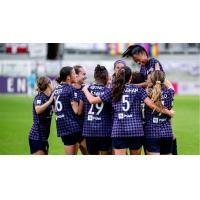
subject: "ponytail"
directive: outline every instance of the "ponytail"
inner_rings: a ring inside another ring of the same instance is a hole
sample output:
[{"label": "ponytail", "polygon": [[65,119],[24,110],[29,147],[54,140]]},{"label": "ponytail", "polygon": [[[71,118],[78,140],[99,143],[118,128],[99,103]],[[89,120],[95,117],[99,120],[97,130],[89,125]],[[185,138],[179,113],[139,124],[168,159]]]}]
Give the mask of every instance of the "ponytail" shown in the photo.
[{"label": "ponytail", "polygon": [[131,47],[130,45],[122,55],[122,57],[127,57],[127,58],[132,56],[135,55],[141,54],[145,53],[148,58],[148,54],[145,48],[139,45],[131,45]]},{"label": "ponytail", "polygon": [[117,75],[117,76],[114,81],[112,91],[111,97],[112,95],[112,100],[116,102],[121,100],[122,95],[125,88],[125,84],[128,83],[131,77],[132,72],[130,68],[126,66],[122,68]]},{"label": "ponytail", "polygon": [[56,79],[56,81],[59,85],[61,82],[61,80],[59,75]]},{"label": "ponytail", "polygon": [[122,57],[127,57],[127,58],[131,56],[132,54],[131,55],[132,50],[134,47],[134,45],[132,45],[128,47],[122,55]]},{"label": "ponytail", "polygon": [[59,75],[56,79],[56,80],[60,85],[61,82],[66,80],[67,76],[70,76],[73,69],[72,67],[68,66],[61,68]]},{"label": "ponytail", "polygon": [[112,92],[111,96],[112,94],[112,100],[116,102],[119,101],[120,101],[121,97],[123,93],[123,91],[125,87],[125,70],[123,69],[121,69],[115,80],[113,84]]},{"label": "ponytail", "polygon": [[149,96],[151,99],[156,105],[159,109],[163,109],[164,107],[164,105],[162,103],[162,88],[164,83],[165,77],[165,73],[161,71],[157,71],[159,70],[152,72],[151,77],[151,79],[153,84],[153,88],[149,92]]}]

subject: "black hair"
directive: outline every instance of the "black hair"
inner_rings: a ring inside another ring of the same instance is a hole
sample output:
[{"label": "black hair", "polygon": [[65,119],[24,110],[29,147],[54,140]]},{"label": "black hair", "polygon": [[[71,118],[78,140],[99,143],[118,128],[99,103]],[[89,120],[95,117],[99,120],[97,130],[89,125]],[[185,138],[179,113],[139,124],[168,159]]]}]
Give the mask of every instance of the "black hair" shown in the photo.
[{"label": "black hair", "polygon": [[145,82],[145,78],[144,75],[139,72],[136,72],[136,71],[132,73],[132,77],[131,82],[133,84],[137,84]]},{"label": "black hair", "polygon": [[117,75],[114,81],[112,91],[112,100],[116,102],[121,100],[122,95],[125,87],[125,84],[128,83],[132,74],[132,71],[130,67],[126,66],[124,67],[122,67],[122,68]]},{"label": "black hair", "polygon": [[108,75],[109,77],[107,69],[103,66],[101,66],[98,64],[95,68],[94,73],[94,77],[95,81],[102,83],[105,85],[106,85],[108,80]]},{"label": "black hair", "polygon": [[78,75],[80,71],[81,68],[84,68],[80,65],[76,65],[72,68],[74,68],[76,74]]},{"label": "black hair", "polygon": [[59,75],[56,79],[57,82],[60,83],[61,83],[61,82],[66,80],[67,76],[70,76],[73,69],[72,67],[68,66],[61,68]]},{"label": "black hair", "polygon": [[145,53],[148,58],[148,54],[145,48],[139,45],[131,45],[131,47],[130,45],[122,55],[122,57],[130,57],[131,56]]}]

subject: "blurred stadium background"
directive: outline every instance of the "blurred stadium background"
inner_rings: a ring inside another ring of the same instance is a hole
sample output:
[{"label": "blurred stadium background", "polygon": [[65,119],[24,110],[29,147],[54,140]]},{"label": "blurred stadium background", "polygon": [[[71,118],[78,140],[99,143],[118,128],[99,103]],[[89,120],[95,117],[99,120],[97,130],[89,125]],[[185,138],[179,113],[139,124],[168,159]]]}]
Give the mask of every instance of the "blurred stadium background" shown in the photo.
[{"label": "blurred stadium background", "polygon": [[[96,65],[100,64],[105,66],[112,75],[113,71],[113,64],[115,60],[120,59],[122,53],[131,43],[39,43],[0,43],[0,154],[29,154],[28,143],[28,133],[32,123],[32,105],[31,80],[34,81],[38,76],[47,75],[54,80],[62,66],[73,66],[78,64],[84,66],[88,77],[87,82],[92,82],[93,72]],[[178,140],[178,150],[180,154],[200,154],[200,145],[199,104],[200,86],[200,43],[139,43],[145,47],[150,55],[157,58],[162,64],[169,80],[173,82],[176,92],[174,107],[176,114],[173,121],[173,126],[175,134]],[[50,140],[50,154],[63,154],[63,147],[61,142],[56,136],[55,123],[53,119]],[[139,67],[130,59],[125,62],[134,69],[133,70],[138,71]]]}]

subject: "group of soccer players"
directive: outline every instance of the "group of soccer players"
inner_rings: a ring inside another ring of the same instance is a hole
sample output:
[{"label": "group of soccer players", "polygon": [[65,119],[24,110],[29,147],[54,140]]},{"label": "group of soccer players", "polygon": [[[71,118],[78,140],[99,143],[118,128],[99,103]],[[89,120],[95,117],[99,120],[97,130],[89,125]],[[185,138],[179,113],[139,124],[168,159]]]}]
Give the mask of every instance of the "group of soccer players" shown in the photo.
[{"label": "group of soccer players", "polygon": [[73,67],[63,67],[60,71],[57,81],[58,85],[53,89],[51,81],[46,77],[40,77],[37,82],[37,87],[38,93],[34,99],[33,104],[33,125],[29,134],[29,142],[31,154],[38,155],[47,155],[49,146],[48,141],[50,130],[52,113],[55,112],[56,120],[57,134],[61,139],[64,145],[64,151],[66,155],[76,155],[79,148],[83,155],[109,155],[113,154],[118,155],[125,155],[129,153],[132,155],[141,155],[142,146],[146,155],[168,155],[172,154],[174,146],[174,137],[171,122],[171,118],[175,114],[172,108],[174,93],[173,85],[166,79],[164,71],[159,61],[154,58],[150,58],[144,48],[139,45],[132,45],[123,53],[123,57],[131,57],[140,67],[140,72],[132,72],[131,68],[126,65],[125,61],[121,60],[117,60],[114,64],[114,73],[111,78],[105,66],[97,65],[94,70],[94,82],[87,86],[84,85],[86,78],[86,73],[83,67],[78,65]]}]

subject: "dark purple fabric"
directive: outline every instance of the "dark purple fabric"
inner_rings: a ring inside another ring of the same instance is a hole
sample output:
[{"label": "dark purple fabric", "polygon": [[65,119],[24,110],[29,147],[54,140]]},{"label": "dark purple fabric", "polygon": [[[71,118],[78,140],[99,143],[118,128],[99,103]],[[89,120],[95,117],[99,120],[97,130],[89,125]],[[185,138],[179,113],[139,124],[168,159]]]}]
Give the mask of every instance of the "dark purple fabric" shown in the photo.
[{"label": "dark purple fabric", "polygon": [[[164,114],[162,114],[152,110],[146,106],[145,109],[146,118],[145,131],[145,136],[148,138],[157,138],[172,137],[172,129],[170,119],[171,118]],[[163,88],[165,89],[162,89],[162,100],[163,104],[166,108],[170,110],[172,108],[174,93],[174,91],[175,90]]]},{"label": "dark purple fabric", "polygon": [[88,88],[92,95],[101,97],[102,103],[96,104],[93,105],[89,103],[86,97],[83,98],[84,104],[84,119],[83,132],[83,136],[88,137],[110,137],[111,135],[112,120],[111,101],[111,89],[104,86],[100,85],[93,84]]},{"label": "dark purple fabric", "polygon": [[113,120],[112,137],[129,137],[144,136],[144,133],[142,120],[141,105],[141,101],[143,101],[147,98],[147,94],[145,90],[144,89],[134,85],[130,84],[129,84],[125,86],[121,100],[117,102],[112,102],[113,113],[114,117]]},{"label": "dark purple fabric", "polygon": [[36,140],[47,141],[50,133],[51,120],[52,114],[52,105],[48,106],[46,110],[40,114],[37,114],[35,108],[35,106],[39,105],[43,105],[45,103],[49,100],[49,97],[44,94],[43,92],[39,92],[35,97],[33,103],[33,124],[29,134],[29,139]]}]

